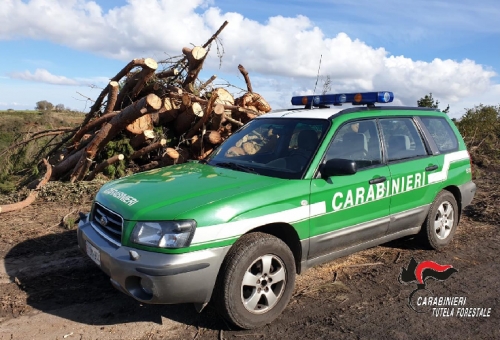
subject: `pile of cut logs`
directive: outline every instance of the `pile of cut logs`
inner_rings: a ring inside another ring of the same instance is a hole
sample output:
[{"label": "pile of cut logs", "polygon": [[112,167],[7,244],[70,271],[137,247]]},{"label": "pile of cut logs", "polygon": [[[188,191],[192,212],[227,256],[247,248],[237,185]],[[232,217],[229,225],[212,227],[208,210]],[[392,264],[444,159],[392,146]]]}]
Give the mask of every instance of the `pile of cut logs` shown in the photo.
[{"label": "pile of cut logs", "polygon": [[[237,66],[245,80],[247,89],[242,91],[243,95],[236,98],[224,87],[213,86],[216,75],[203,82],[197,79],[213,43],[220,44],[219,34],[228,24],[227,20],[204,45],[182,48],[182,55],[157,62],[150,58],[134,59],[113,77],[95,100],[79,127],[48,130],[27,133],[24,139],[1,151],[0,155],[17,150],[33,141],[48,137],[49,141],[41,147],[36,158],[42,160],[38,164],[47,168],[45,174],[36,187],[24,201],[0,206],[0,213],[20,209],[33,202],[40,188],[50,180],[67,180],[71,182],[94,179],[98,174],[112,168],[124,168],[130,172],[138,172],[164,166],[182,163],[192,159],[200,160],[205,158],[234,131],[252,119],[272,110],[265,99],[253,91],[248,73],[242,65]],[[252,153],[251,148],[238,148],[240,153]]]},{"label": "pile of cut logs", "polygon": [[[60,131],[65,137],[47,153],[50,162],[53,166],[51,180],[68,179],[72,182],[83,180],[92,180],[96,175],[115,163],[124,162],[131,171],[136,172],[152,169],[157,167],[181,163],[191,159],[202,159],[206,157],[235,130],[257,116],[268,112],[272,109],[263,97],[253,91],[248,73],[242,65],[237,66],[245,80],[247,88],[243,95],[236,99],[225,87],[214,87],[212,82],[216,79],[216,75],[204,82],[199,81],[198,76],[212,44],[227,24],[226,21],[213,36],[203,45],[182,49],[182,55],[165,61],[157,62],[151,58],[134,59],[112,78],[107,87],[102,91],[93,104],[80,127],[71,131]],[[118,139],[125,139],[130,146],[128,154],[118,153],[110,155],[108,144]],[[159,72],[159,64],[168,66]]]}]

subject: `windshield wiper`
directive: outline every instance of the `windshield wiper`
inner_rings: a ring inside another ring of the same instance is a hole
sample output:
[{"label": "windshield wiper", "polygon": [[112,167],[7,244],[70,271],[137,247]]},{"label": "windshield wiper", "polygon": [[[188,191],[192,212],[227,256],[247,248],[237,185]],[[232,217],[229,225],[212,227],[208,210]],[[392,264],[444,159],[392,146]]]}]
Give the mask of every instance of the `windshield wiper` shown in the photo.
[{"label": "windshield wiper", "polygon": [[245,172],[257,174],[257,173],[253,168],[235,163],[233,162],[218,162],[220,163],[216,163],[215,166],[232,169],[232,170],[236,170]]}]

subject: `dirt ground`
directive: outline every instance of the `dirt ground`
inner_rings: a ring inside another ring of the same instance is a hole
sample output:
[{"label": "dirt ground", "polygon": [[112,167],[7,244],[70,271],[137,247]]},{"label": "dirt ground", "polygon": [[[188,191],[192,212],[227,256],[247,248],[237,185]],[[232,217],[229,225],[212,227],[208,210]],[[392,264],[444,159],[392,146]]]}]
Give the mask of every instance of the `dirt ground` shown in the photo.
[{"label": "dirt ground", "polygon": [[[231,329],[217,314],[210,305],[199,315],[191,305],[143,305],[112,288],[108,278],[89,260],[82,255],[77,247],[75,223],[79,211],[88,211],[92,197],[101,183],[68,185],[50,183],[34,204],[18,212],[0,215],[0,339],[282,339],[379,339],[500,339],[500,264],[498,260],[500,239],[499,233],[500,217],[499,196],[500,170],[483,170],[477,180],[478,192],[473,205],[466,209],[453,242],[444,253],[425,249],[415,240],[402,240],[382,245],[329,263],[310,270],[299,277],[293,298],[282,316],[271,324],[261,329],[245,331]],[[412,257],[418,262],[429,260],[442,264],[450,264],[459,271],[443,282],[428,279],[426,295],[437,297],[466,297],[465,306],[454,306],[454,316],[435,316],[432,311],[418,313],[408,307],[408,298],[417,284],[401,284],[398,279],[402,267],[406,267]],[[485,314],[489,308],[489,317],[457,317],[458,308],[482,308]],[[8,202],[19,198],[2,196],[0,203]]]}]

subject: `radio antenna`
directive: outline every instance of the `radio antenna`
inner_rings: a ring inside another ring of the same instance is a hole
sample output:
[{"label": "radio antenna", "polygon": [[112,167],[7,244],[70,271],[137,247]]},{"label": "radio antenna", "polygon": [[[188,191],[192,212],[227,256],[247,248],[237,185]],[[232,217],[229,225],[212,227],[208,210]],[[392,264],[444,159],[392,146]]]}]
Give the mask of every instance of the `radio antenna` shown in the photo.
[{"label": "radio antenna", "polygon": [[320,57],[318,70],[317,77],[313,93],[314,96],[315,93],[319,78],[321,65],[322,58],[322,54],[321,53]]}]

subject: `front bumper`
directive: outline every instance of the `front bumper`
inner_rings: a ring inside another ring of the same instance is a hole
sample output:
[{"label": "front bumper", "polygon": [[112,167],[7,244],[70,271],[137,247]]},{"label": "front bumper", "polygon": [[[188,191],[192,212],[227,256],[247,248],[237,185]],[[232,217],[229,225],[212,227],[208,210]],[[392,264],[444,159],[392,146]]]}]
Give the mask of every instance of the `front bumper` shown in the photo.
[{"label": "front bumper", "polygon": [[86,217],[79,222],[78,231],[78,244],[81,250],[86,253],[87,242],[99,251],[100,267],[110,278],[112,284],[119,290],[144,303],[159,304],[166,304],[189,303],[204,304],[209,302],[220,266],[230,246],[179,254],[169,254],[150,252],[123,246],[118,247],[104,238],[96,232]]}]

